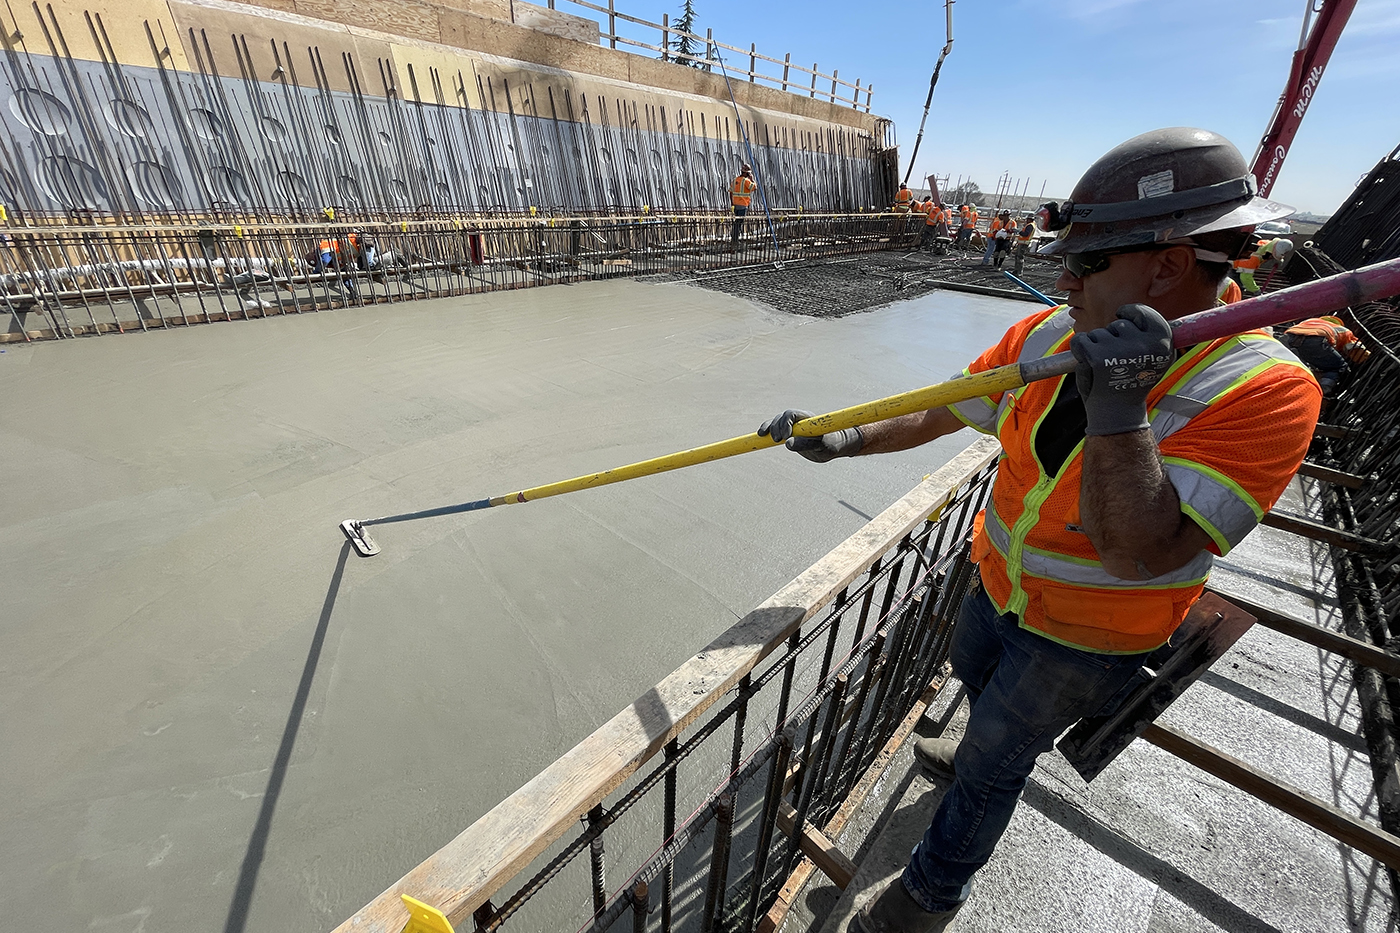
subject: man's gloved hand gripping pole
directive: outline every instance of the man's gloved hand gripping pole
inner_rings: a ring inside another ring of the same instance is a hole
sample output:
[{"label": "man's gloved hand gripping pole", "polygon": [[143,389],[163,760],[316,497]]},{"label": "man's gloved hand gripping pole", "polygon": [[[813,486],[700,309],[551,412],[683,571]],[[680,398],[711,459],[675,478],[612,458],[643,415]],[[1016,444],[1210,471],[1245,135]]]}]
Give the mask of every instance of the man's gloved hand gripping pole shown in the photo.
[{"label": "man's gloved hand gripping pole", "polygon": [[1119,308],[1116,319],[1106,327],[1074,336],[1070,344],[1071,353],[1079,364],[1075,371],[1078,390],[1085,407],[1087,419],[1086,437],[1121,434],[1148,428],[1146,401],[1149,392],[1169,369],[1175,357],[1171,325],[1155,310],[1145,305],[1131,304]]}]

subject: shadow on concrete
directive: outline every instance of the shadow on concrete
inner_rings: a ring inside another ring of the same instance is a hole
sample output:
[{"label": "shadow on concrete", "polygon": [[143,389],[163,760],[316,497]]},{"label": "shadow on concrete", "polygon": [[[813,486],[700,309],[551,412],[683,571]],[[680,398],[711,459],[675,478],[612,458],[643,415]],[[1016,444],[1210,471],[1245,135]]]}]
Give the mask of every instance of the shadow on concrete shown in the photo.
[{"label": "shadow on concrete", "polygon": [[1208,669],[1199,677],[1201,682],[1327,739],[1331,742],[1355,752],[1366,752],[1366,745],[1362,737],[1322,718],[1306,712],[1248,686],[1237,682]]},{"label": "shadow on concrete", "polygon": [[842,506],[868,521],[872,521],[873,517],[864,512],[847,502],[838,498],[837,503]]},{"label": "shadow on concrete", "polygon": [[286,775],[317,667],[328,627],[351,547],[348,541],[343,543],[329,586],[262,799],[261,807],[245,853],[224,928],[225,933],[242,933],[245,928],[258,875],[264,856],[274,813]]},{"label": "shadow on concrete", "polygon": [[1278,928],[1249,912],[1208,886],[1187,875],[1176,867],[1120,835],[1115,830],[1056,796],[1033,781],[1027,785],[1022,800],[1059,826],[1115,861],[1153,883],[1226,933],[1283,933]]}]

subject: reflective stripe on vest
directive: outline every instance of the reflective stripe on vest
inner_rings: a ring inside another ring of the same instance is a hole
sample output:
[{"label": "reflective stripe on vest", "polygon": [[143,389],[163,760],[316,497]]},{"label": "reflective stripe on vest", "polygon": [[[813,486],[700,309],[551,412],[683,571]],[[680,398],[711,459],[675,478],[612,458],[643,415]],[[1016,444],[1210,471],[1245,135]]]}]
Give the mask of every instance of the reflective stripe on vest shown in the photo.
[{"label": "reflective stripe on vest", "polygon": [[750,207],[752,193],[756,190],[756,182],[746,176],[737,176],[731,187],[732,206]]},{"label": "reflective stripe on vest", "polygon": [[[1082,440],[1052,477],[1034,457],[1034,434],[1049,411],[1064,377],[1039,390],[1031,403],[1022,401],[1030,386],[1004,393],[995,407],[985,398],[950,406],[958,417],[982,430],[1000,435],[1007,457],[1032,457],[1033,464],[1017,459],[1017,472],[1002,470],[973,548],[989,596],[1000,611],[1020,614],[1023,625],[1062,642],[1097,651],[1128,653],[1151,650],[1166,640],[1197,596],[1211,568],[1213,555],[1203,550],[1182,567],[1146,581],[1123,580],[1106,573],[1099,560],[1083,557],[1087,540],[1077,525],[1060,523],[1078,521],[1076,505],[1057,495],[1054,517],[1042,518],[1042,511],[1068,475],[1078,480]],[[1302,366],[1268,335],[1256,332],[1191,348],[1176,361],[1152,395],[1148,418],[1158,444],[1233,391],[1276,365]],[[1237,483],[1207,466],[1173,457],[1164,457],[1164,470],[1177,491],[1185,513],[1196,518],[1224,554],[1262,518],[1263,508]],[[1063,308],[1033,328],[1023,341],[1019,362],[1033,361],[1064,349],[1074,325]],[[1013,412],[1018,413],[1018,428],[1006,424]],[[1027,483],[1021,490],[1005,484]]]}]

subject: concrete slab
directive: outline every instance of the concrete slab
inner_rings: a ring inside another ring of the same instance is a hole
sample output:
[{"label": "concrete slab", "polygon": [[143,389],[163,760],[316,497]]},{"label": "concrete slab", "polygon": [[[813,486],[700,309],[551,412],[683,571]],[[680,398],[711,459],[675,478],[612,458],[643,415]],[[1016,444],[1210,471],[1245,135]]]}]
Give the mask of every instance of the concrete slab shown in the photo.
[{"label": "concrete slab", "polygon": [[355,910],[967,443],[962,436],[905,454],[818,466],[776,451],[544,502],[376,529],[384,553],[369,561],[348,555],[337,522],[500,494],[746,432],[785,407],[832,408],[937,381],[961,367],[1029,309],[1021,303],[941,293],[840,320],[794,319],[698,288],[617,281],[30,345],[8,345],[0,356],[0,589],[0,915],[12,929],[298,931],[329,927]]},{"label": "concrete slab", "polygon": [[[1043,933],[1050,931],[1173,933],[1326,933],[1394,930],[1392,892],[1379,864],[1150,745],[1138,741],[1089,785],[1056,753],[1042,756],[1010,826],[990,863],[976,876],[973,897],[949,930]],[[1312,647],[1256,626],[1164,714],[1162,720],[1354,814],[1376,821],[1371,777],[1347,665]],[[907,750],[886,782],[895,792],[868,805],[883,816],[872,839],[845,838],[842,844],[863,853],[858,877],[842,895],[821,878],[804,895],[808,910],[795,911],[784,930],[843,931],[855,910],[899,874],[937,806],[945,785],[923,779]],[[1260,527],[1216,567],[1212,582],[1274,607],[1335,628],[1329,574],[1322,554],[1305,540]],[[960,735],[966,704],[951,717],[932,709],[920,728],[926,734]],[[1296,485],[1281,505],[1294,513],[1307,509]]]}]

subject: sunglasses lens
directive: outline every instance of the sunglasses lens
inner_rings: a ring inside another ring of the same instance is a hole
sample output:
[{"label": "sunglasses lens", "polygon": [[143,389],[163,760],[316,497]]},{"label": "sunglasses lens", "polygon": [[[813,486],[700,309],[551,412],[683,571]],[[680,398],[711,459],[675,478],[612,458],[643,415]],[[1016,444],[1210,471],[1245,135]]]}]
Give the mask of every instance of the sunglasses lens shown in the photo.
[{"label": "sunglasses lens", "polygon": [[1080,278],[1102,271],[1109,267],[1113,253],[1109,252],[1086,252],[1082,253],[1068,253],[1063,256],[1063,266],[1073,277]]}]

